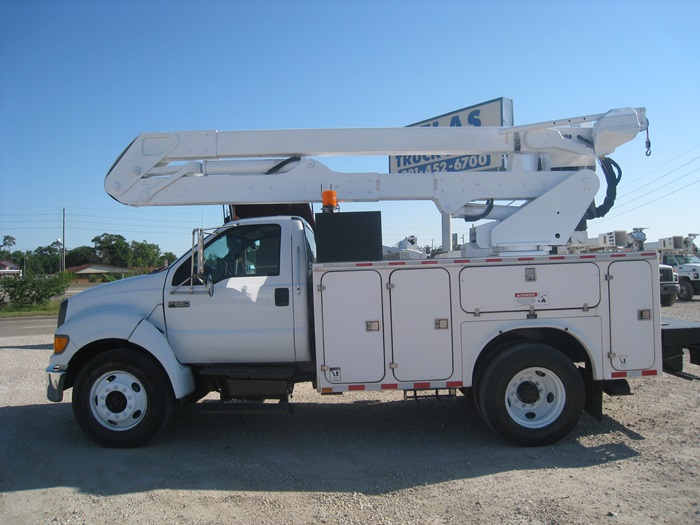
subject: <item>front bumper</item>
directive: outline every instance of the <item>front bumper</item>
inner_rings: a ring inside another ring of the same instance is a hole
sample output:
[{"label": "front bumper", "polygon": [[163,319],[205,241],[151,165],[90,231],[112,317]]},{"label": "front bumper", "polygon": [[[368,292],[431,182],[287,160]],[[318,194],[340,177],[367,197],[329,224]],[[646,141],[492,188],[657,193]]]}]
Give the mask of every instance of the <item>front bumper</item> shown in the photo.
[{"label": "front bumper", "polygon": [[64,385],[66,376],[66,370],[57,365],[51,365],[46,369],[48,386],[47,387],[47,397],[50,401],[57,402],[61,402],[63,398]]},{"label": "front bumper", "polygon": [[661,295],[679,294],[680,290],[679,284],[675,283],[673,284],[669,284],[661,283]]}]

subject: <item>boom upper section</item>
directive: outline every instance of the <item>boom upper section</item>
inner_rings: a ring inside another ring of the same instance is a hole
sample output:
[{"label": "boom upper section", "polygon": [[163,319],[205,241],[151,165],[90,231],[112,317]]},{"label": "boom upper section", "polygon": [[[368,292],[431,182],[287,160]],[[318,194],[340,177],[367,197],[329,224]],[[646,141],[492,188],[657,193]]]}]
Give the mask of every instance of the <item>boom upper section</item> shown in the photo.
[{"label": "boom upper section", "polygon": [[[456,217],[472,217],[478,200],[504,200],[519,201],[515,206],[491,206],[483,217],[501,222],[540,199],[548,206],[560,199],[567,210],[565,223],[530,236],[526,244],[563,244],[594,198],[600,184],[593,171],[596,157],[609,154],[648,127],[644,108],[622,108],[599,114],[513,127],[442,127],[233,131],[201,131],[142,133],[126,149],[111,168],[105,180],[106,192],[120,202],[132,206],[227,204],[298,203],[321,202],[322,190],[335,189],[340,200],[348,202],[369,202],[385,200],[432,200],[440,211]],[[364,172],[348,173],[333,171],[319,161],[318,156],[463,155],[505,155],[508,159],[506,171],[406,174]],[[531,208],[528,219],[546,224],[551,221],[549,214]],[[523,244],[508,233],[505,238],[485,241],[486,245]],[[561,193],[550,194],[559,187]]]}]

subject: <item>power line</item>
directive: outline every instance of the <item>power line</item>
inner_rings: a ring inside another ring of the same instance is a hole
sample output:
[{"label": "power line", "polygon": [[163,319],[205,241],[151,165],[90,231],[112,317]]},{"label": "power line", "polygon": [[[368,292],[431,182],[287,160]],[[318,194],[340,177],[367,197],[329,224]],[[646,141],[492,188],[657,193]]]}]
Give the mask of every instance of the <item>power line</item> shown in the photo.
[{"label": "power line", "polygon": [[[677,171],[684,167],[685,167],[699,159],[700,159],[700,156],[698,156],[684,164],[670,171],[658,178],[633,190],[626,193],[626,196],[634,193],[650,185],[655,183]],[[660,191],[661,189],[657,190]],[[689,172],[692,173],[694,172]],[[675,179],[678,180],[680,179]]]},{"label": "power line", "polygon": [[[695,149],[700,148],[700,143],[699,145],[694,146],[688,150],[651,170],[645,174],[639,177],[633,179],[625,178],[625,182],[623,183],[623,187],[627,185],[626,181],[630,181],[629,185],[633,185],[638,182],[646,178],[651,175],[655,172],[677,160],[686,155]],[[697,157],[690,162],[696,160],[700,157]],[[637,191],[636,189],[632,191]]]},{"label": "power line", "polygon": [[[642,198],[658,191],[660,191],[664,188],[659,188],[641,195],[619,205],[618,208],[626,206],[631,203]],[[674,183],[700,170],[700,168],[697,168],[675,179],[669,183],[669,185]]]},{"label": "power line", "polygon": [[613,216],[601,220],[598,222],[605,222],[616,218],[620,216],[631,212],[648,205],[657,202],[657,201],[676,193],[689,187],[700,182],[700,180],[698,180],[672,191],[658,198],[653,201],[642,204],[636,207]]}]

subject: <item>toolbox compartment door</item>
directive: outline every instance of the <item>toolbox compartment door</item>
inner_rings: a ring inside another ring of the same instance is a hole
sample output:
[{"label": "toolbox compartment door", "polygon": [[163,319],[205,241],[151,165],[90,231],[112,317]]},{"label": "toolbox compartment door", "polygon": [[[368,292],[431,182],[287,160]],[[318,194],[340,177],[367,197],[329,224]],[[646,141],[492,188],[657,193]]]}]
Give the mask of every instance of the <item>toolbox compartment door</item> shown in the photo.
[{"label": "toolbox compartment door", "polygon": [[659,302],[658,286],[654,286],[654,269],[648,261],[637,260],[635,261],[617,261],[610,264],[608,281],[610,302],[610,311],[611,351],[609,355],[613,368],[620,371],[646,369],[654,367],[656,331],[660,321],[654,316],[658,309],[654,307]]},{"label": "toolbox compartment door", "polygon": [[463,310],[468,313],[483,312],[528,311],[531,306],[538,310],[556,310],[594,308],[600,303],[600,268],[594,263],[565,263],[531,264],[524,263],[516,265],[497,265],[466,267],[460,271],[460,301]]},{"label": "toolbox compartment door", "polygon": [[377,271],[339,271],[323,273],[320,282],[322,289],[322,332],[324,373],[327,381],[335,384],[379,382],[384,378],[384,324],[382,304],[382,279]]},{"label": "toolbox compartment door", "polygon": [[418,268],[393,271],[390,277],[392,344],[393,351],[394,377],[400,381],[416,381],[443,380],[449,378],[453,372],[453,348],[450,281],[450,274],[443,268]]}]

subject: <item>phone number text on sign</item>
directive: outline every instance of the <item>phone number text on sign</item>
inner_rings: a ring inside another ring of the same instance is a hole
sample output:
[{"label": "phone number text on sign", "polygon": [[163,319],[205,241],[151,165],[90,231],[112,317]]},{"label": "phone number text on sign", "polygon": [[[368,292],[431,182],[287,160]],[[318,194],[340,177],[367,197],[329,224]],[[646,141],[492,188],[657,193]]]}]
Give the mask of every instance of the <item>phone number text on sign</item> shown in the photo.
[{"label": "phone number text on sign", "polygon": [[491,165],[491,155],[470,155],[454,157],[448,156],[432,155],[434,156],[400,156],[396,157],[396,161],[398,169],[398,173],[426,173],[452,171],[460,171],[483,168]]}]

